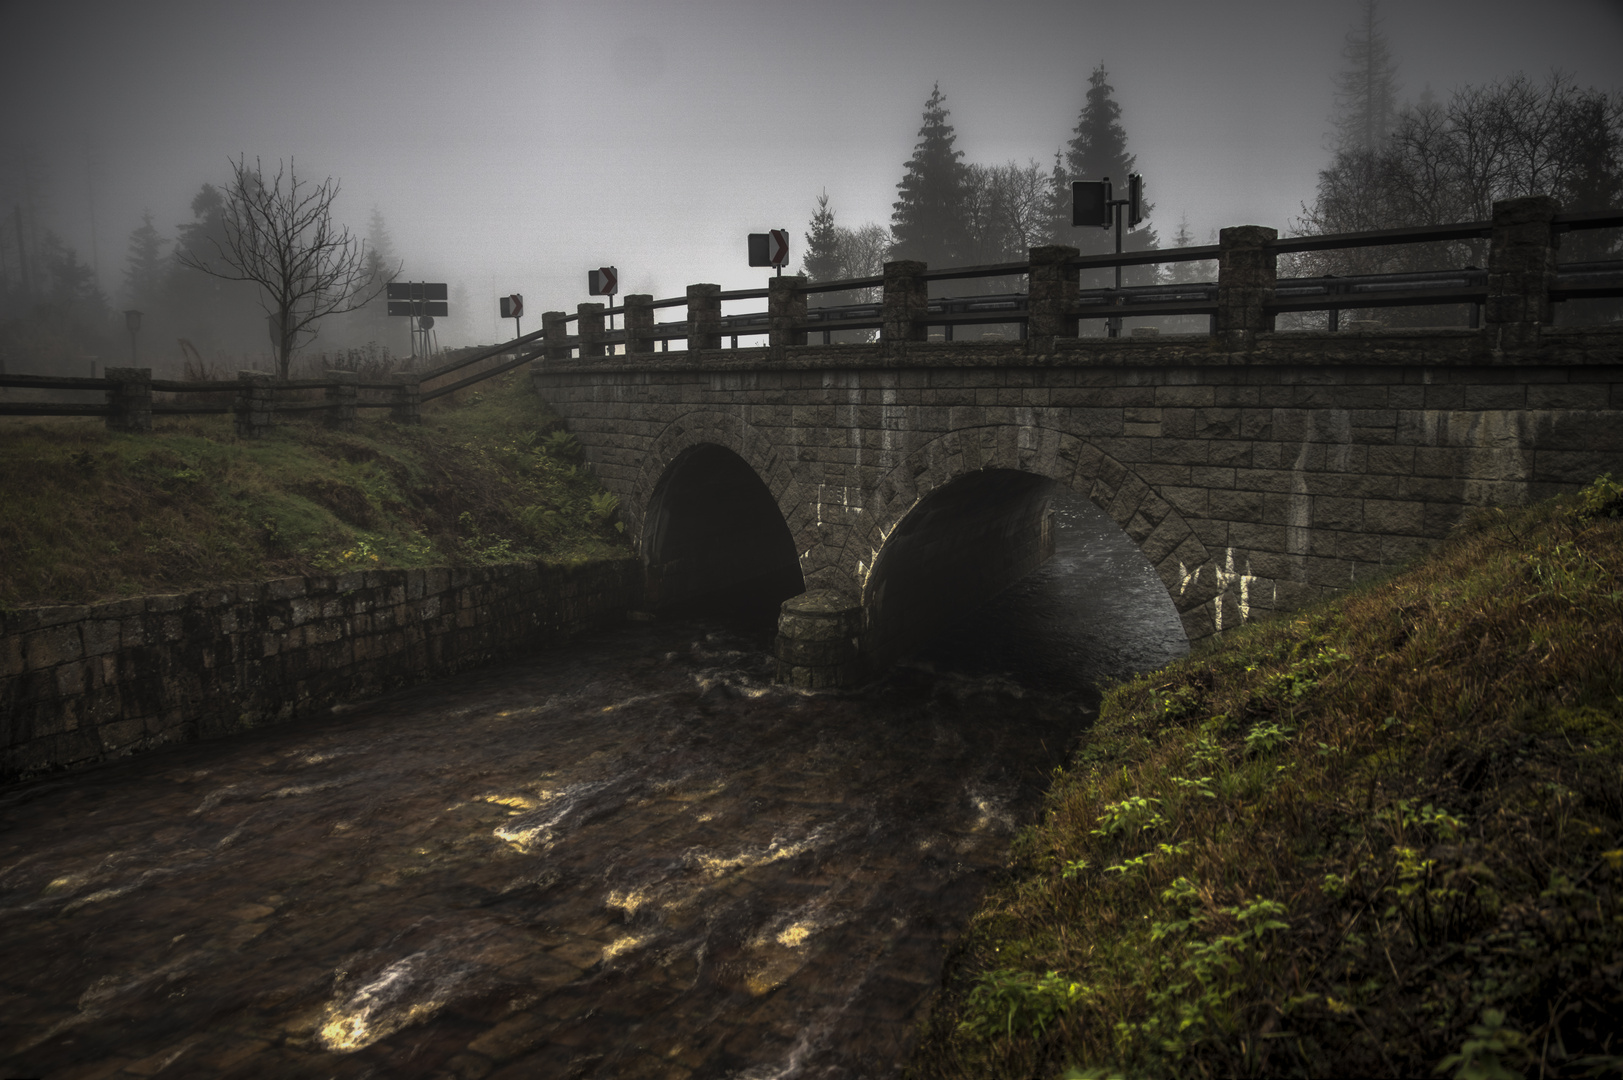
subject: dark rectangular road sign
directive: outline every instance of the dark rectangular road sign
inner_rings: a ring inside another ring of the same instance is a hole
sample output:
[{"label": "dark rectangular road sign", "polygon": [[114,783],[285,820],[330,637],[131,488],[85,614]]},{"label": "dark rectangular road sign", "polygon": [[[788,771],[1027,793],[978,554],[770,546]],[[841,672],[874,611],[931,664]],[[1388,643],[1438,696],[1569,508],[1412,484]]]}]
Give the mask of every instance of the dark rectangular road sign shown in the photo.
[{"label": "dark rectangular road sign", "polygon": [[[386,299],[391,301],[400,300],[448,301],[448,288],[446,283],[412,282],[389,282],[386,287]],[[431,314],[443,314],[443,312],[427,312]],[[406,315],[411,312],[401,312]]]},{"label": "dark rectangular road sign", "polygon": [[1100,226],[1108,228],[1112,224],[1111,193],[1109,180],[1099,182],[1071,182],[1073,201],[1072,226]]},{"label": "dark rectangular road sign", "polygon": [[425,315],[440,317],[448,317],[448,303],[444,301],[410,300],[392,300],[387,303],[387,314],[391,316],[402,315],[402,316]]}]

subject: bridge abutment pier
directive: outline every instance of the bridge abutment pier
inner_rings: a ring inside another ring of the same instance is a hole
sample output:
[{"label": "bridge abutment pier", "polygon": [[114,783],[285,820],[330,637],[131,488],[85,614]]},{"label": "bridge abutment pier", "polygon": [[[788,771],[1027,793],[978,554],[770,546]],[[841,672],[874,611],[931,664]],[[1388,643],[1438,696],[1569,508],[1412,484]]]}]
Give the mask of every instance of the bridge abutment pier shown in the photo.
[{"label": "bridge abutment pier", "polygon": [[784,601],[781,607],[774,650],[779,683],[810,690],[837,689],[856,685],[863,676],[861,645],[863,610],[860,602],[837,590],[813,589]]}]

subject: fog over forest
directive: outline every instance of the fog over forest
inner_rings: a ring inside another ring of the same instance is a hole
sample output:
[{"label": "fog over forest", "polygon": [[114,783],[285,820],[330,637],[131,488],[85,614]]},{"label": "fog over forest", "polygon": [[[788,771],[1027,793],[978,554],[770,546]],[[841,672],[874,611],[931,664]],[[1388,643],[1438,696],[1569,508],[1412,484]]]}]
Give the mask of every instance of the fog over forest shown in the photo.
[{"label": "fog over forest", "polygon": [[[362,278],[447,282],[451,313],[435,327],[440,348],[501,341],[512,332],[497,316],[497,296],[524,294],[527,331],[540,328],[540,313],[585,301],[588,269],[617,265],[621,292],[679,296],[689,282],[760,288],[767,272],[746,265],[745,234],[788,228],[793,268],[827,279],[901,255],[970,264],[1019,257],[1028,242],[1096,243],[1055,224],[1055,182],[1105,168],[1140,171],[1153,212],[1129,245],[1207,244],[1222,226],[1259,223],[1292,233],[1469,219],[1482,207],[1440,191],[1415,204],[1410,162],[1444,144],[1450,126],[1497,115],[1502,129],[1547,115],[1551,161],[1502,162],[1492,195],[1547,189],[1569,208],[1619,204],[1623,181],[1623,8],[1616,0],[1425,0],[1060,2],[963,3],[742,0],[588,3],[184,2],[0,2],[7,57],[0,78],[0,371],[90,374],[89,365],[129,362],[123,309],[143,310],[139,363],[166,373],[268,366],[272,350],[256,288],[179,265],[188,243],[205,258],[220,235],[235,160],[270,177],[290,163],[305,184],[339,183],[333,219],[366,244]],[[295,342],[300,363],[344,363],[409,354],[407,319],[385,315],[380,302],[321,320]],[[911,216],[899,186],[931,128],[961,154],[963,202],[952,223]],[[1359,94],[1348,73],[1378,74],[1379,92]],[[1382,164],[1349,171],[1357,153]]]}]

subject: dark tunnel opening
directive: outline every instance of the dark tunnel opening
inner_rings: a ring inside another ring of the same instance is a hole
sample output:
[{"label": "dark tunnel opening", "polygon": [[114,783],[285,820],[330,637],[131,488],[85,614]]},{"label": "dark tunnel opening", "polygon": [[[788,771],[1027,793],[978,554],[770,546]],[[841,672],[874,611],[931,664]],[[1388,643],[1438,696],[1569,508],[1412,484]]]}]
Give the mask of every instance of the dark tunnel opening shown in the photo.
[{"label": "dark tunnel opening", "polygon": [[670,465],[651,499],[644,526],[643,551],[647,569],[646,604],[661,615],[702,615],[768,634],[775,626],[780,602],[806,589],[793,539],[774,497],[752,467],[732,451],[713,444],[702,444],[685,451]]},{"label": "dark tunnel opening", "polygon": [[888,539],[867,583],[868,622],[863,644],[869,671],[880,671],[924,645],[957,620],[1041,565],[1052,554],[1054,538],[1048,503],[1056,485],[1046,478],[1013,470],[986,470],[965,475],[929,494],[912,509]]}]

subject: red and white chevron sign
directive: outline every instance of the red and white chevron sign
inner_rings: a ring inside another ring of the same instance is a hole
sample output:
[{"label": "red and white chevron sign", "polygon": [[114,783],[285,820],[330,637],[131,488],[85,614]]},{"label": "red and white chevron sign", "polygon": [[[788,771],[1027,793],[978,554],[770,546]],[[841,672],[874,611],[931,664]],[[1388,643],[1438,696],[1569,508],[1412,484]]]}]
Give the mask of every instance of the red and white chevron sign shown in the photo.
[{"label": "red and white chevron sign", "polygon": [[594,271],[589,271],[589,295],[605,295],[612,296],[617,293],[617,268],[611,266],[600,268]]},{"label": "red and white chevron sign", "polygon": [[769,230],[770,243],[769,247],[770,265],[780,267],[787,264],[789,255],[789,235],[788,230]]}]

